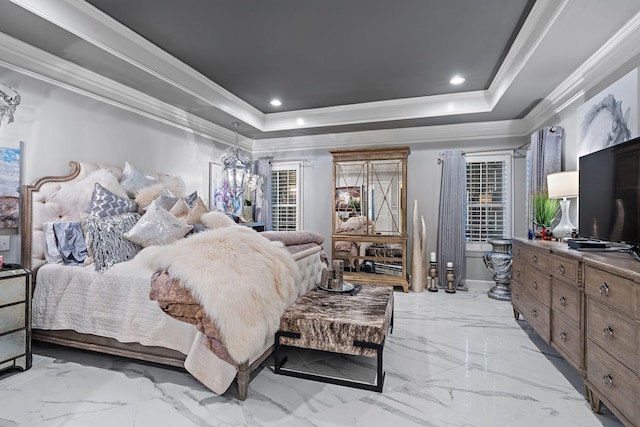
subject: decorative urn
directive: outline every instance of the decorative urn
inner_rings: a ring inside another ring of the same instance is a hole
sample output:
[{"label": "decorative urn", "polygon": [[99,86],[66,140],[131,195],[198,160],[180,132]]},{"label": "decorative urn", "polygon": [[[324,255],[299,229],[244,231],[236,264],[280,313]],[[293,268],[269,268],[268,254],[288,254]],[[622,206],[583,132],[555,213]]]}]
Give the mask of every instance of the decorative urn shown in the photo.
[{"label": "decorative urn", "polygon": [[487,241],[492,245],[493,249],[483,255],[483,260],[486,266],[493,274],[493,279],[496,284],[488,292],[488,296],[493,299],[511,301],[511,291],[510,284],[512,276],[512,241],[508,239],[491,239]]}]

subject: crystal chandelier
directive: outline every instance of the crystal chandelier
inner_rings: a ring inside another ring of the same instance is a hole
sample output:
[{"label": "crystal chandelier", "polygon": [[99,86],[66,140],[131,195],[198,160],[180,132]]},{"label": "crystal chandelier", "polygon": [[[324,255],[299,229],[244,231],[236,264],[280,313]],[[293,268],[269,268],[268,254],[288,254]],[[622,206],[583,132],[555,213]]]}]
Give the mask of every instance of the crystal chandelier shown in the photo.
[{"label": "crystal chandelier", "polygon": [[233,199],[244,193],[244,184],[245,178],[249,171],[249,159],[241,155],[238,143],[238,130],[240,123],[234,121],[233,124],[236,136],[235,145],[221,159],[223,163],[227,181],[229,186],[228,193]]}]

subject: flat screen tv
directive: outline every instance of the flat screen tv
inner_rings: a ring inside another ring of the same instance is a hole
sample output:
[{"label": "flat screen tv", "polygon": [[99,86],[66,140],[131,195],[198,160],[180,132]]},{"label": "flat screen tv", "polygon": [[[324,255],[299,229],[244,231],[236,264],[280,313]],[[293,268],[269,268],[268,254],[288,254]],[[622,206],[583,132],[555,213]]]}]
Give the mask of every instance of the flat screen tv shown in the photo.
[{"label": "flat screen tv", "polygon": [[637,254],[637,249],[640,245],[640,138],[636,138],[586,155],[579,158],[579,206],[578,210],[579,222],[578,226],[580,237],[595,239],[611,242],[625,243],[631,246]]}]

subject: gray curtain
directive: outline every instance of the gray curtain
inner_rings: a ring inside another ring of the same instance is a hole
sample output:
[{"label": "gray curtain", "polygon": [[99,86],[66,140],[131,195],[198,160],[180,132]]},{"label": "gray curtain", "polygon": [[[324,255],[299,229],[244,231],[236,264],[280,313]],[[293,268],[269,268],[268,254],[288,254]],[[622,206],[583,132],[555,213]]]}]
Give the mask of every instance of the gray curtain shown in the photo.
[{"label": "gray curtain", "polygon": [[464,282],[466,271],[465,215],[466,193],[466,164],[463,152],[459,150],[447,150],[442,155],[443,162],[440,195],[440,205],[438,225],[437,252],[439,283],[441,287],[446,287],[445,275],[447,262],[452,262],[456,279],[454,283],[456,289],[466,289]]},{"label": "gray curtain", "polygon": [[265,222],[265,230],[271,230],[271,212],[270,208],[271,192],[271,164],[269,159],[259,159],[256,163],[256,173],[264,178],[264,185],[261,197],[256,196],[256,204],[254,213],[256,222]]},{"label": "gray curtain", "polygon": [[533,223],[533,216],[532,195],[540,191],[546,190],[546,178],[547,174],[561,171],[561,153],[563,134],[563,128],[558,126],[546,127],[536,132],[531,135],[531,142],[526,154],[526,168],[527,172],[526,181],[526,209],[528,221],[526,226],[530,230],[535,230],[535,226]]}]

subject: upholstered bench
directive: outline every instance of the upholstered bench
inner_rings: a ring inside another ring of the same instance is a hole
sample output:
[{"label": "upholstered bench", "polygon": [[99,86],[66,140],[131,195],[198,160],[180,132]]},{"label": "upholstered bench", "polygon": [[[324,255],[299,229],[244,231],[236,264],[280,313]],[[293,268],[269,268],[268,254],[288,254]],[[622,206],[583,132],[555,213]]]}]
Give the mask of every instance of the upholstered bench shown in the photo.
[{"label": "upholstered bench", "polygon": [[[362,285],[355,285],[354,290],[348,293],[338,293],[315,289],[300,297],[296,303],[285,312],[281,319],[280,328],[275,337],[275,373],[381,392],[384,380],[383,363],[383,352],[387,330],[393,327],[393,288],[388,286]],[[284,365],[287,360],[282,354],[282,348],[289,346],[344,354],[377,358],[377,374],[375,383],[371,384],[285,369]]]}]

